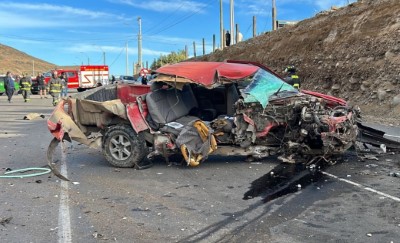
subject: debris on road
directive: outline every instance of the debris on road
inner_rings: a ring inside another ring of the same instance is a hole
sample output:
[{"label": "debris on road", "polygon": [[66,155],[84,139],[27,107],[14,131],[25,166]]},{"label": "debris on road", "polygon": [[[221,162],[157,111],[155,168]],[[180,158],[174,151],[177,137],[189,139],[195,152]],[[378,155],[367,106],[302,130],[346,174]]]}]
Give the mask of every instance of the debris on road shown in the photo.
[{"label": "debris on road", "polygon": [[0,218],[0,223],[2,226],[6,226],[5,225],[10,223],[10,222],[13,218],[14,217],[10,217],[6,218]]},{"label": "debris on road", "polygon": [[25,120],[33,120],[39,118],[45,119],[44,118],[46,117],[42,114],[36,113],[30,113],[22,118]]},{"label": "debris on road", "polygon": [[391,172],[390,171],[389,176],[396,177],[400,177],[400,172]]}]

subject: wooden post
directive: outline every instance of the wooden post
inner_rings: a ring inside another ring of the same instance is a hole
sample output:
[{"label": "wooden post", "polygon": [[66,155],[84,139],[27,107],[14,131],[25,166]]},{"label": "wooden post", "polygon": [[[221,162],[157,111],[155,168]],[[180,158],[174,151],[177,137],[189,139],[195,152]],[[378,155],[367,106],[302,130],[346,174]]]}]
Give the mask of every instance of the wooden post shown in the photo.
[{"label": "wooden post", "polygon": [[213,52],[215,52],[216,45],[215,41],[216,43],[216,37],[214,33],[213,35]]},{"label": "wooden post", "polygon": [[253,16],[253,38],[256,37],[256,16]]},{"label": "wooden post", "polygon": [[235,34],[236,32],[235,37],[235,43],[236,45],[239,41],[239,37],[238,39],[239,35],[238,36],[239,32],[239,25],[237,24],[235,25],[236,29],[235,27]]},{"label": "wooden post", "polygon": [[203,49],[203,55],[205,55],[205,40],[203,37],[202,41]]},{"label": "wooden post", "polygon": [[195,59],[196,57],[196,46],[195,42],[193,42],[194,54]]},{"label": "wooden post", "polygon": [[224,33],[223,38],[222,42],[223,40],[222,46],[225,47],[226,47],[226,36],[225,35],[226,31],[227,30],[223,29],[223,33]]}]

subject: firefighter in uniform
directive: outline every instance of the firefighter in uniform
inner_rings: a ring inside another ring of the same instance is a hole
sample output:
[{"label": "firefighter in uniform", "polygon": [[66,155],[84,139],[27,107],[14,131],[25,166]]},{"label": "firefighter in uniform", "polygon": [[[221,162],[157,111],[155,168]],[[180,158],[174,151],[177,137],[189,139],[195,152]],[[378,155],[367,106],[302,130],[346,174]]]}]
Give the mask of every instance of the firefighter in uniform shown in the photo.
[{"label": "firefighter in uniform", "polygon": [[26,74],[25,75],[23,74],[21,79],[20,80],[20,86],[22,91],[23,99],[24,97],[24,102],[28,102],[30,99],[30,95],[32,83],[32,80],[30,76]]},{"label": "firefighter in uniform", "polygon": [[53,98],[53,105],[56,106],[59,101],[60,97],[62,81],[61,80],[58,76],[58,72],[56,71],[54,71],[50,80],[48,84],[49,88],[49,92]]},{"label": "firefighter in uniform", "polygon": [[287,82],[287,83],[291,85],[297,89],[299,89],[301,84],[299,76],[296,74],[296,70],[295,66],[291,65],[292,66],[285,67],[287,68],[283,71],[289,75],[283,79]]}]

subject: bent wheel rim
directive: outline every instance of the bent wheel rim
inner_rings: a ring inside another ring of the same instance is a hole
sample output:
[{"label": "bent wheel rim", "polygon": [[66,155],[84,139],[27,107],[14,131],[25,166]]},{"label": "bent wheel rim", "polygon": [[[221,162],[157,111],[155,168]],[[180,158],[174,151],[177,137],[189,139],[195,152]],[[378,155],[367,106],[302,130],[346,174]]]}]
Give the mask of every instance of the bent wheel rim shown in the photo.
[{"label": "bent wheel rim", "polygon": [[114,136],[110,139],[109,148],[111,156],[115,159],[120,161],[125,160],[129,158],[131,154],[132,145],[128,137],[121,134],[120,135],[116,135]]}]

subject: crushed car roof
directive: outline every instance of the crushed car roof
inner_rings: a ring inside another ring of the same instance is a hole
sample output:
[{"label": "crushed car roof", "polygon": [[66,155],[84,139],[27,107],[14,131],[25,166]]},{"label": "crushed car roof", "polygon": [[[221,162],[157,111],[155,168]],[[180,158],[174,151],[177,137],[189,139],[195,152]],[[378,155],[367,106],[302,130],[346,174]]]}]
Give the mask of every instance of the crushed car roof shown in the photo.
[{"label": "crushed car roof", "polygon": [[183,62],[175,64],[164,66],[156,70],[156,73],[177,77],[188,79],[194,82],[199,83],[205,86],[209,86],[216,82],[216,78],[225,78],[231,80],[236,80],[245,78],[255,73],[259,68],[259,67],[249,64],[242,64],[222,62]]}]

